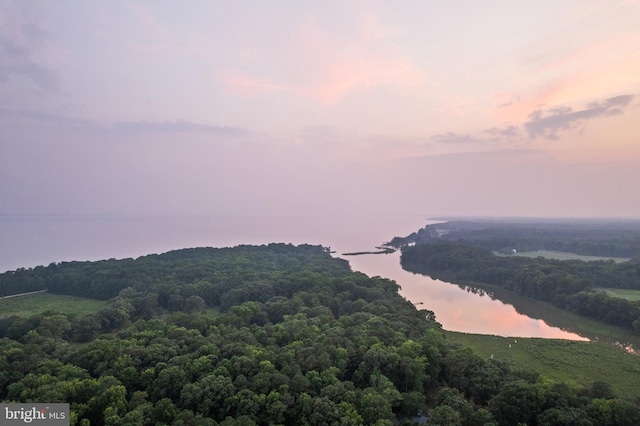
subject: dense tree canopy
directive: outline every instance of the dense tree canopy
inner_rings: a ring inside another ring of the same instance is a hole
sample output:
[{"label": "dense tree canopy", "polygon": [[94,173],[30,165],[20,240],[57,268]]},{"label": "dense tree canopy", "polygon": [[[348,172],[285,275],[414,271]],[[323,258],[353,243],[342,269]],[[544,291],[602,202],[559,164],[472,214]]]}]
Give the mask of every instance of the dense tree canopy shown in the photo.
[{"label": "dense tree canopy", "polygon": [[371,425],[412,424],[430,414],[430,424],[506,425],[516,421],[532,424],[638,424],[639,403],[615,398],[601,385],[587,390],[537,383],[535,375],[512,370],[507,364],[483,359],[468,349],[448,345],[431,311],[419,310],[398,294],[398,285],[392,281],[351,271],[345,260],[333,259],[322,247],[275,244],[270,246],[182,250],[133,260],[65,263],[22,272],[28,277],[41,279],[50,291],[110,299],[103,310],[84,316],[55,312],[0,319],[0,399],[8,401],[70,402],[73,425]]},{"label": "dense tree canopy", "polygon": [[584,255],[629,258],[640,256],[640,221],[626,220],[527,220],[455,220],[429,225],[406,237],[396,237],[389,243],[397,248],[410,243],[422,244],[438,240],[444,242],[455,242],[485,248],[493,251],[510,250],[514,249],[519,252],[544,250],[574,253]]}]

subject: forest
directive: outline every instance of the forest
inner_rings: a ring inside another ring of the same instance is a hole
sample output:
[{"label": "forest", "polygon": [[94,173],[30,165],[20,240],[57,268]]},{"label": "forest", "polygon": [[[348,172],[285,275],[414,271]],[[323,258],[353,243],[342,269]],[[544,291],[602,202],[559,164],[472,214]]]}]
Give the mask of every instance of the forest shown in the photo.
[{"label": "forest", "polygon": [[403,268],[412,272],[421,273],[459,283],[474,283],[496,285],[524,296],[552,303],[556,306],[611,324],[640,332],[640,302],[627,300],[610,295],[594,287],[628,288],[637,289],[640,284],[640,262],[634,261],[619,263],[608,261],[555,260],[542,258],[510,257],[495,256],[490,250],[477,247],[448,243],[429,243],[404,249],[401,258]]},{"label": "forest", "polygon": [[[454,222],[430,225],[405,238],[395,238],[391,243],[403,245],[401,259],[402,267],[409,271],[426,274],[462,284],[487,284],[501,287],[520,295],[551,303],[556,306],[603,322],[640,332],[640,300],[627,300],[605,292],[602,288],[640,290],[640,229],[636,222],[624,223],[513,223]],[[618,262],[612,260],[559,260],[550,258],[517,256],[520,250],[538,250],[550,247],[557,250],[572,250],[577,254],[612,256],[621,255],[632,257],[626,261]],[[499,256],[494,252],[513,253],[507,256]]]},{"label": "forest", "polygon": [[494,220],[454,220],[429,225],[406,237],[396,237],[388,244],[397,248],[411,243],[422,244],[436,240],[460,243],[484,248],[494,251],[523,252],[540,250],[566,252],[590,256],[605,256],[623,258],[631,258],[640,256],[640,221],[628,220],[574,220],[566,219],[558,220],[499,219]]},{"label": "forest", "polygon": [[[432,311],[418,308],[399,295],[396,282],[352,271],[346,261],[332,257],[323,246],[272,244],[265,246],[187,249],[132,259],[59,263],[0,274],[0,284],[6,294],[43,289],[51,293],[106,300],[104,307],[88,314],[70,314],[63,310],[0,318],[0,399],[7,402],[70,402],[72,425],[408,425],[417,423],[439,425],[640,425],[640,395],[633,399],[616,397],[607,383],[595,382],[585,387],[544,380],[537,372],[479,356],[470,349],[448,343]],[[466,257],[489,257],[485,252],[470,251]]]}]

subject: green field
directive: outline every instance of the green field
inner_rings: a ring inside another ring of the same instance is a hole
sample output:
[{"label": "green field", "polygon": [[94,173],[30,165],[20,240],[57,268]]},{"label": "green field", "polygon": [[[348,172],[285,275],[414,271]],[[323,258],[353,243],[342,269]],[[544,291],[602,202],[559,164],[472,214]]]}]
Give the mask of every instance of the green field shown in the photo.
[{"label": "green field", "polygon": [[507,361],[515,369],[534,369],[542,375],[544,380],[560,381],[583,386],[589,386],[595,381],[607,382],[618,397],[640,397],[640,356],[627,353],[620,348],[605,343],[533,338],[508,338],[496,336],[460,333],[447,331],[446,334],[449,341],[471,347],[483,357]]},{"label": "green field", "polygon": [[630,260],[627,258],[605,257],[597,256],[589,256],[566,252],[546,251],[531,251],[527,252],[519,252],[514,255],[506,255],[494,252],[495,255],[500,256],[517,256],[533,258],[541,257],[550,259],[563,260],[580,260],[585,261],[608,260],[612,260],[618,263]]},{"label": "green field", "polygon": [[47,293],[35,294],[4,299],[0,300],[0,318],[6,318],[14,315],[21,316],[28,316],[50,310],[72,314],[85,314],[95,312],[105,306],[107,302],[97,300]]},{"label": "green field", "polygon": [[625,299],[629,301],[640,301],[640,290],[625,289],[605,288],[599,287],[595,290],[601,290],[614,297]]}]

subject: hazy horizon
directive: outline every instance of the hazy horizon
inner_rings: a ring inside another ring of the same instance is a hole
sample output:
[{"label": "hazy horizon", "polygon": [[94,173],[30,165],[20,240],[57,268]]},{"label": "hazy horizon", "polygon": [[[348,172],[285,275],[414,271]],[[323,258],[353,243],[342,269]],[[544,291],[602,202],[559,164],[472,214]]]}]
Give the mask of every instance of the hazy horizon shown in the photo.
[{"label": "hazy horizon", "polygon": [[640,218],[640,142],[637,131],[640,120],[640,1],[493,2],[482,4],[471,2],[375,1],[302,3],[284,0],[266,3],[246,1],[181,4],[165,1],[82,3],[64,0],[55,2],[4,1],[0,10],[0,215],[62,215],[263,216],[420,215],[434,217]]}]

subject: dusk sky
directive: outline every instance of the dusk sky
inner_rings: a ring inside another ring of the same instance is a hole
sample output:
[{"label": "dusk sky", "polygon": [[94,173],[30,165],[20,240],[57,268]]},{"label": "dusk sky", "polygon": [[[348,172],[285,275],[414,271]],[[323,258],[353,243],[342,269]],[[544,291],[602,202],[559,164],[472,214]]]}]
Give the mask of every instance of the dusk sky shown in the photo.
[{"label": "dusk sky", "polygon": [[640,217],[640,0],[511,1],[205,1],[4,1],[0,2],[0,214],[67,214],[210,215],[214,216],[384,214],[612,217]]}]

